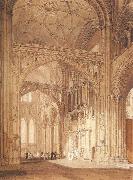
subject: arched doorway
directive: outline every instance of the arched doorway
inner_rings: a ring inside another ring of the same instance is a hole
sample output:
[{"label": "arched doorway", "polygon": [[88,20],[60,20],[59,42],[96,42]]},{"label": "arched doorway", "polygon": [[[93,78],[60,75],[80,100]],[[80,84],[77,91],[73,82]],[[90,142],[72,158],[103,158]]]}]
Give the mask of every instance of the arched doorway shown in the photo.
[{"label": "arched doorway", "polygon": [[132,163],[133,163],[133,87],[128,94],[126,101],[126,137],[127,153],[127,157],[129,162]]}]

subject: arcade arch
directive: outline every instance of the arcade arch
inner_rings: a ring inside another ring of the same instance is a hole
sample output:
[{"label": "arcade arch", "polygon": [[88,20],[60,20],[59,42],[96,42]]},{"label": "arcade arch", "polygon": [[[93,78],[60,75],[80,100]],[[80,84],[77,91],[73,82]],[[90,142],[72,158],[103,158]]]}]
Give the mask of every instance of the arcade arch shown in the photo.
[{"label": "arcade arch", "polygon": [[[119,138],[115,140],[119,142],[118,144],[119,144],[117,152],[117,156],[119,156],[123,157],[129,161],[130,161],[129,157],[128,156],[128,146],[129,140],[127,143],[127,137],[129,136],[129,132],[127,128],[128,124],[127,116],[126,112],[127,108],[126,104],[127,100],[128,94],[130,94],[130,91],[133,87],[133,73],[132,68],[133,70],[133,65],[132,50],[133,46],[131,46],[128,51],[129,52],[125,52],[121,57],[122,58],[118,58],[116,62],[114,62],[113,67],[112,88],[112,96],[114,99],[112,104],[114,104],[112,106],[114,110],[114,116],[112,113],[112,119],[115,124],[119,127],[119,131],[115,132],[115,136]],[[130,125],[129,129],[131,130],[132,126],[131,128],[132,125]],[[132,136],[130,133],[130,137],[132,140]]]}]

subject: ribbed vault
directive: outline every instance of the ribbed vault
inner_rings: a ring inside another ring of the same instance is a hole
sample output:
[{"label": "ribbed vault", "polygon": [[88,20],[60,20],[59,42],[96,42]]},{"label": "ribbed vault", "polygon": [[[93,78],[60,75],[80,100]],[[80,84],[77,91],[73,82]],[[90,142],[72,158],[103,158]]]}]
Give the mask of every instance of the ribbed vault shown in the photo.
[{"label": "ribbed vault", "polygon": [[13,15],[13,23],[14,41],[24,43],[38,43],[50,46],[62,46],[74,48],[77,39],[79,35],[83,28],[87,26],[87,34],[85,33],[86,38],[89,39],[99,27],[99,20],[97,14],[92,6],[88,5],[90,4],[83,0],[80,1],[76,0],[60,0],[56,1],[52,0],[48,1],[35,0],[29,1],[24,0],[23,2],[18,0],[14,7]]}]

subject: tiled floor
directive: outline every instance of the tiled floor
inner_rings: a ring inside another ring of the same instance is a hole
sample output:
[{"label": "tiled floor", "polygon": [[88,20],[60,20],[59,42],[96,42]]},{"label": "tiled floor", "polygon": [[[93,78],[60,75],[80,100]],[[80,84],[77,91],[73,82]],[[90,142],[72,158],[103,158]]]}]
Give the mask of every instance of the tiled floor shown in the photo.
[{"label": "tiled floor", "polygon": [[29,163],[21,164],[18,170],[12,170],[11,172],[11,169],[7,171],[0,171],[0,180],[46,180],[133,180],[133,170],[125,169],[101,169],[75,168],[70,168],[59,165],[47,161],[45,162],[41,162]]}]

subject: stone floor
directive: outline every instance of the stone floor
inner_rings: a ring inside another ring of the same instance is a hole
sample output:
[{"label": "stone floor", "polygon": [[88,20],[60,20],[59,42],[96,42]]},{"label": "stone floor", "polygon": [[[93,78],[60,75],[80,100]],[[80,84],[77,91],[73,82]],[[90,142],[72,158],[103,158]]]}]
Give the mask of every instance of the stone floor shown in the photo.
[{"label": "stone floor", "polygon": [[13,168],[15,167],[9,167],[5,169],[7,170],[0,170],[0,180],[133,180],[133,170],[129,169],[107,169],[101,168],[103,169],[97,168],[73,168],[67,167],[57,164],[46,161],[45,162],[41,162],[27,163],[21,164],[20,167],[19,167]]},{"label": "stone floor", "polygon": [[122,163],[115,163],[115,165],[113,161],[112,165],[110,161],[110,163],[102,163],[104,162],[97,164],[99,163],[91,162],[88,160],[73,160],[61,159],[57,159],[59,160],[49,161],[49,162],[59,165],[66,166],[64,167],[77,168],[99,168],[101,169],[106,168],[111,169],[109,168],[113,169],[112,168],[114,169],[115,168],[119,169],[117,168],[128,169],[133,168],[133,164],[129,164],[128,162]]}]

